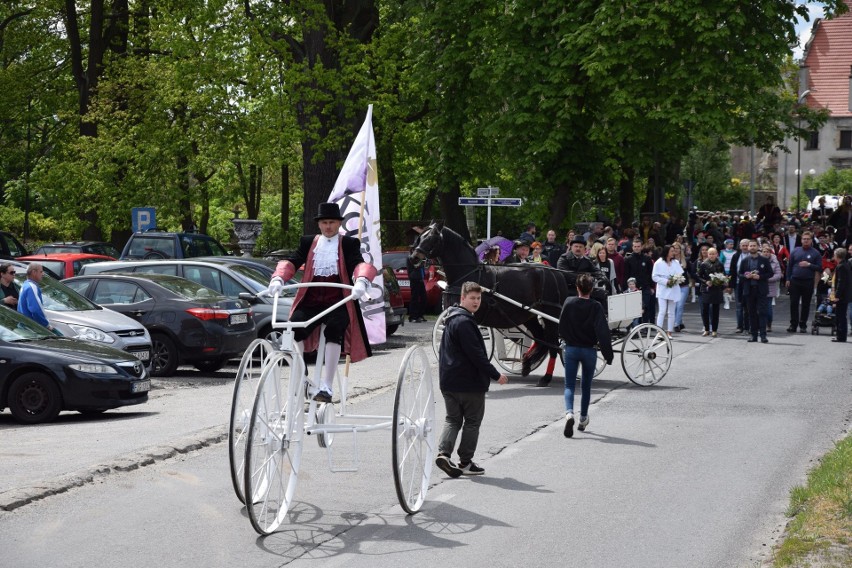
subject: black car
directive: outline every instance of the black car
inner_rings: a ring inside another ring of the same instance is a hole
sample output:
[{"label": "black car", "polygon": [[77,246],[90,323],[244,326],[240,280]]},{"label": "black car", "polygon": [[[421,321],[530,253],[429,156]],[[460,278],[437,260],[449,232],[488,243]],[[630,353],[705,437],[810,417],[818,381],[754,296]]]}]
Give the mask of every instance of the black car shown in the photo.
[{"label": "black car", "polygon": [[134,233],[128,240],[119,258],[121,260],[158,259],[173,259],[192,258],[206,256],[227,256],[228,252],[219,242],[212,237],[201,233],[179,233],[154,230]]},{"label": "black car", "polygon": [[26,256],[28,253],[26,249],[14,235],[5,231],[0,231],[0,259],[14,259],[21,256]]},{"label": "black car", "polygon": [[120,253],[114,246],[108,243],[97,241],[72,241],[68,242],[58,242],[42,245],[33,254],[76,253],[82,253],[95,254],[112,257],[113,259],[117,259]]},{"label": "black car", "polygon": [[98,304],[129,316],[139,321],[149,330],[152,342],[151,373],[155,376],[167,376],[173,374],[179,364],[192,364],[201,371],[210,372],[218,370],[233,358],[239,358],[255,336],[255,327],[249,303],[245,300],[228,298],[211,289],[186,279],[168,275],[167,274],[101,274],[67,279],[63,283]]},{"label": "black car", "polygon": [[143,363],[131,355],[116,349],[71,338],[58,337],[45,328],[13,310],[0,308],[0,411],[8,407],[16,420],[25,423],[47,422],[55,418],[61,410],[74,410],[86,414],[103,412],[117,407],[145,403],[148,399],[150,380]]}]

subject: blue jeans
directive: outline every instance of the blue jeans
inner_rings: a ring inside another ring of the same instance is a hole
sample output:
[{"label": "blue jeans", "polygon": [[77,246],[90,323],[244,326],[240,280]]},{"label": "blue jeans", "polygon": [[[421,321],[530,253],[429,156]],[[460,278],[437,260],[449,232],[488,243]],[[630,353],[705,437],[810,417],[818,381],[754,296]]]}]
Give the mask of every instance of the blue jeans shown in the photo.
[{"label": "blue jeans", "polygon": [[683,322],[683,315],[685,304],[688,298],[690,289],[688,286],[681,286],[680,289],[681,295],[675,306],[675,326],[680,326]]},{"label": "blue jeans", "polygon": [[588,408],[590,403],[591,385],[594,375],[597,357],[597,351],[591,347],[581,347],[565,346],[564,352],[565,386],[564,395],[566,412],[573,412],[574,404],[574,396],[578,367],[582,368],[581,390],[581,416],[588,416]]}]

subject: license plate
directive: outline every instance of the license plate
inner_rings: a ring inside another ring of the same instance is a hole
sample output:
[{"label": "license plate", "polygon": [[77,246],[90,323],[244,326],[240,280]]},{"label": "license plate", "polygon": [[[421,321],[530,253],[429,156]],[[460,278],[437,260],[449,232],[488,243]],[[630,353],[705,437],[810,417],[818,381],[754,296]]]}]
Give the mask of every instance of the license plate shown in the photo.
[{"label": "license plate", "polygon": [[148,361],[150,358],[150,352],[146,350],[147,351],[133,351],[129,353],[134,356],[143,361]]},{"label": "license plate", "polygon": [[410,287],[410,281],[406,280],[398,280],[398,283],[400,287]]},{"label": "license plate", "polygon": [[150,390],[151,384],[150,380],[141,381],[135,382],[131,384],[131,393],[136,393],[147,392]]},{"label": "license plate", "polygon": [[247,314],[234,314],[230,316],[230,324],[233,325],[243,324],[247,323],[248,318]]}]

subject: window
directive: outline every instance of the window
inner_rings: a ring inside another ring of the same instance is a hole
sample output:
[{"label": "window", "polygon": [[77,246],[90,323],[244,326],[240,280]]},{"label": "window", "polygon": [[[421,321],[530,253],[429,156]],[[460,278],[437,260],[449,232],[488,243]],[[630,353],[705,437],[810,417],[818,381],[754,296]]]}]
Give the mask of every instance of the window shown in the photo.
[{"label": "window", "polygon": [[839,145],[838,149],[852,149],[852,130],[840,130],[840,138]]},{"label": "window", "polygon": [[117,281],[109,281],[105,280],[98,283],[93,301],[99,304],[128,304],[143,301],[150,297],[146,292],[133,283]]},{"label": "window", "polygon": [[805,150],[819,150],[819,131],[812,131],[809,135],[806,143]]}]

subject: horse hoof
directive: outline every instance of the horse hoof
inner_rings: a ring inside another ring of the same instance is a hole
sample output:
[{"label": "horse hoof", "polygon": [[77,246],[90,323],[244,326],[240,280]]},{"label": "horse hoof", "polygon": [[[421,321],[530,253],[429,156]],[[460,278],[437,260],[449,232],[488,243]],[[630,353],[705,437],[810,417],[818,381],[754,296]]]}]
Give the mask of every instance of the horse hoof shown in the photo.
[{"label": "horse hoof", "polygon": [[536,385],[538,387],[546,387],[550,384],[552,379],[552,375],[544,375],[544,376],[540,378]]}]

